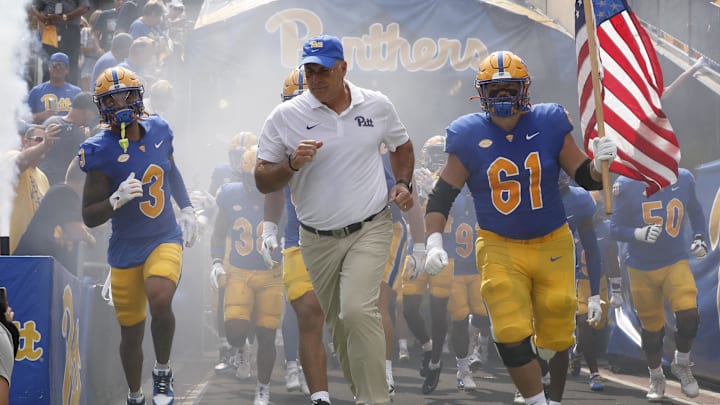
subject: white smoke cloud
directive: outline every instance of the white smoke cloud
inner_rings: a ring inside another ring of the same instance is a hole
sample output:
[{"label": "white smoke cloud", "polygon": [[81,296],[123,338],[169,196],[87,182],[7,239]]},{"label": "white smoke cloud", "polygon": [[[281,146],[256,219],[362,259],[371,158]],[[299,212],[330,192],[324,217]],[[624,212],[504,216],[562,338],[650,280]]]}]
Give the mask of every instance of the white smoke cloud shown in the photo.
[{"label": "white smoke cloud", "polygon": [[17,175],[16,167],[13,161],[9,161],[5,156],[7,152],[20,147],[20,141],[17,134],[16,115],[27,113],[27,107],[23,104],[27,93],[27,86],[22,75],[30,49],[31,37],[27,27],[27,8],[29,4],[29,0],[7,1],[0,16],[0,37],[5,45],[0,46],[0,87],[3,93],[0,99],[0,128],[4,128],[0,136],[0,236],[9,236],[9,224],[14,194],[14,186]]}]

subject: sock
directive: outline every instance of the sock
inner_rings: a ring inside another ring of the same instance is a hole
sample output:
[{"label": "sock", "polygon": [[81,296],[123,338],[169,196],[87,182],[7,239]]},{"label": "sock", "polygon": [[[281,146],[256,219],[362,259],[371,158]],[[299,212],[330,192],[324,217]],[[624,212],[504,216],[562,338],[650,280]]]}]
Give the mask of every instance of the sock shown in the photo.
[{"label": "sock", "polygon": [[298,365],[296,361],[287,361],[286,364],[286,370],[297,369],[298,369]]},{"label": "sock", "polygon": [[169,371],[170,369],[169,364],[167,363],[158,363],[156,360],[154,368],[155,371]]},{"label": "sock", "polygon": [[557,402],[557,401],[550,400],[548,403],[548,405],[561,405],[561,402]]},{"label": "sock", "polygon": [[398,341],[398,345],[400,349],[406,349],[406,351],[408,347],[408,343],[407,339],[399,339]]},{"label": "sock", "polygon": [[657,367],[659,368],[654,369],[648,368],[649,370],[650,376],[659,376],[664,375],[663,373],[662,366]]},{"label": "sock", "polygon": [[128,395],[128,399],[139,400],[137,399],[141,399],[145,396],[144,395],[141,387],[137,392],[135,392],[129,391]]},{"label": "sock", "polygon": [[526,405],[547,405],[547,400],[546,400],[544,392],[541,391],[541,392],[529,398],[525,398],[525,401]]},{"label": "sock", "polygon": [[327,391],[320,391],[313,393],[310,397],[311,401],[313,401],[322,400],[327,402],[330,403],[330,399],[329,394]]},{"label": "sock", "polygon": [[676,350],[675,353],[675,363],[679,365],[689,365],[690,361],[689,358],[690,354],[689,352],[685,353],[680,352]]},{"label": "sock", "polygon": [[440,362],[435,363],[431,361],[429,363],[429,369],[433,370],[436,369],[440,368]]},{"label": "sock", "polygon": [[421,346],[421,349],[424,351],[431,351],[432,349],[432,339],[429,340]]}]

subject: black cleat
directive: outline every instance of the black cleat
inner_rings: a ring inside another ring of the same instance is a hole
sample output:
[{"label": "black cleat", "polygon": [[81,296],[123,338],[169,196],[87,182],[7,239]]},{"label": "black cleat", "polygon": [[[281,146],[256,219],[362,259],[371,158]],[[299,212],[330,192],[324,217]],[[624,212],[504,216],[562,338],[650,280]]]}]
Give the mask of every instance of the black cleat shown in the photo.
[{"label": "black cleat", "polygon": [[422,392],[425,396],[431,393],[437,388],[442,369],[442,362],[441,360],[439,367],[435,369],[428,368],[427,374],[423,383],[422,388]]},{"label": "black cleat", "polygon": [[431,359],[431,355],[433,353],[430,351],[424,351],[423,353],[423,357],[421,363],[420,371],[419,372],[421,377],[426,377],[426,376],[428,372],[429,363]]}]

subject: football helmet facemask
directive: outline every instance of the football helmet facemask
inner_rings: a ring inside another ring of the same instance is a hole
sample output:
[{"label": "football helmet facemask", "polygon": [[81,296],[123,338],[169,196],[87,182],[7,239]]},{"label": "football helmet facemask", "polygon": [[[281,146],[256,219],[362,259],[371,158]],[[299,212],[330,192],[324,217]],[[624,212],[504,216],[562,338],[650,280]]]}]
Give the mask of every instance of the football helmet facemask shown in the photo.
[{"label": "football helmet facemask", "polygon": [[122,67],[111,67],[102,72],[96,81],[93,99],[101,116],[102,121],[111,126],[117,126],[123,123],[127,125],[138,120],[145,114],[143,100],[144,88],[137,75],[130,70]]},{"label": "football helmet facemask", "polygon": [[[529,87],[531,83],[531,78],[526,65],[521,58],[509,51],[497,51],[486,57],[481,63],[477,74],[475,83],[482,109],[489,114],[501,117],[507,117],[519,113],[527,112],[530,106],[529,93]],[[519,89],[509,88],[495,89],[496,85],[504,83],[519,83]]]},{"label": "football helmet facemask", "polygon": [[423,145],[421,151],[421,165],[432,173],[437,173],[442,169],[447,161],[447,154],[445,151],[445,143],[446,137],[443,135],[435,135],[428,139]]},{"label": "football helmet facemask", "polygon": [[289,100],[302,93],[305,89],[305,78],[304,67],[302,65],[292,71],[287,77],[284,82],[283,90],[281,94],[281,100],[284,102]]}]

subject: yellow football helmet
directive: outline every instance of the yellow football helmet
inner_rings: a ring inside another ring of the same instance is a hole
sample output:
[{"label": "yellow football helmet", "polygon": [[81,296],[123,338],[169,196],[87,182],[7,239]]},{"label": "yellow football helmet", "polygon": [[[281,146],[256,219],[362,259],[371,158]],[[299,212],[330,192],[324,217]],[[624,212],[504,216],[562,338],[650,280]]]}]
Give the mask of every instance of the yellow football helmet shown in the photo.
[{"label": "yellow football helmet", "polygon": [[129,124],[135,121],[145,115],[143,101],[144,88],[137,75],[129,69],[122,67],[113,67],[107,69],[100,74],[96,81],[94,95],[93,99],[98,108],[102,121],[112,126],[118,125],[122,123]]},{"label": "yellow football helmet", "polygon": [[[527,112],[530,106],[529,89],[531,78],[526,65],[522,59],[510,51],[498,51],[492,53],[482,61],[477,74],[475,84],[483,110],[490,114],[502,117],[506,117],[519,113]],[[488,89],[488,85],[494,85],[500,83],[519,83],[519,90],[511,89]],[[498,96],[498,92],[510,93],[510,96]]]},{"label": "yellow football helmet", "polygon": [[281,94],[281,98],[283,102],[287,101],[302,93],[305,89],[305,78],[304,67],[302,65],[292,71],[287,77],[284,82],[283,90]]},{"label": "yellow football helmet", "polygon": [[423,145],[421,151],[421,166],[431,171],[429,172],[436,173],[443,168],[447,160],[447,154],[445,151],[446,135],[435,135],[428,139]]},{"label": "yellow football helmet", "polygon": [[250,148],[257,145],[258,139],[254,133],[245,131],[241,131],[233,136],[229,145],[229,159],[232,170],[237,173],[241,173],[243,170],[243,163],[245,152]]},{"label": "yellow football helmet", "polygon": [[240,177],[243,183],[247,187],[252,187],[255,185],[254,174],[254,170],[256,163],[257,159],[257,155],[258,145],[251,145],[245,152],[242,157]]}]

